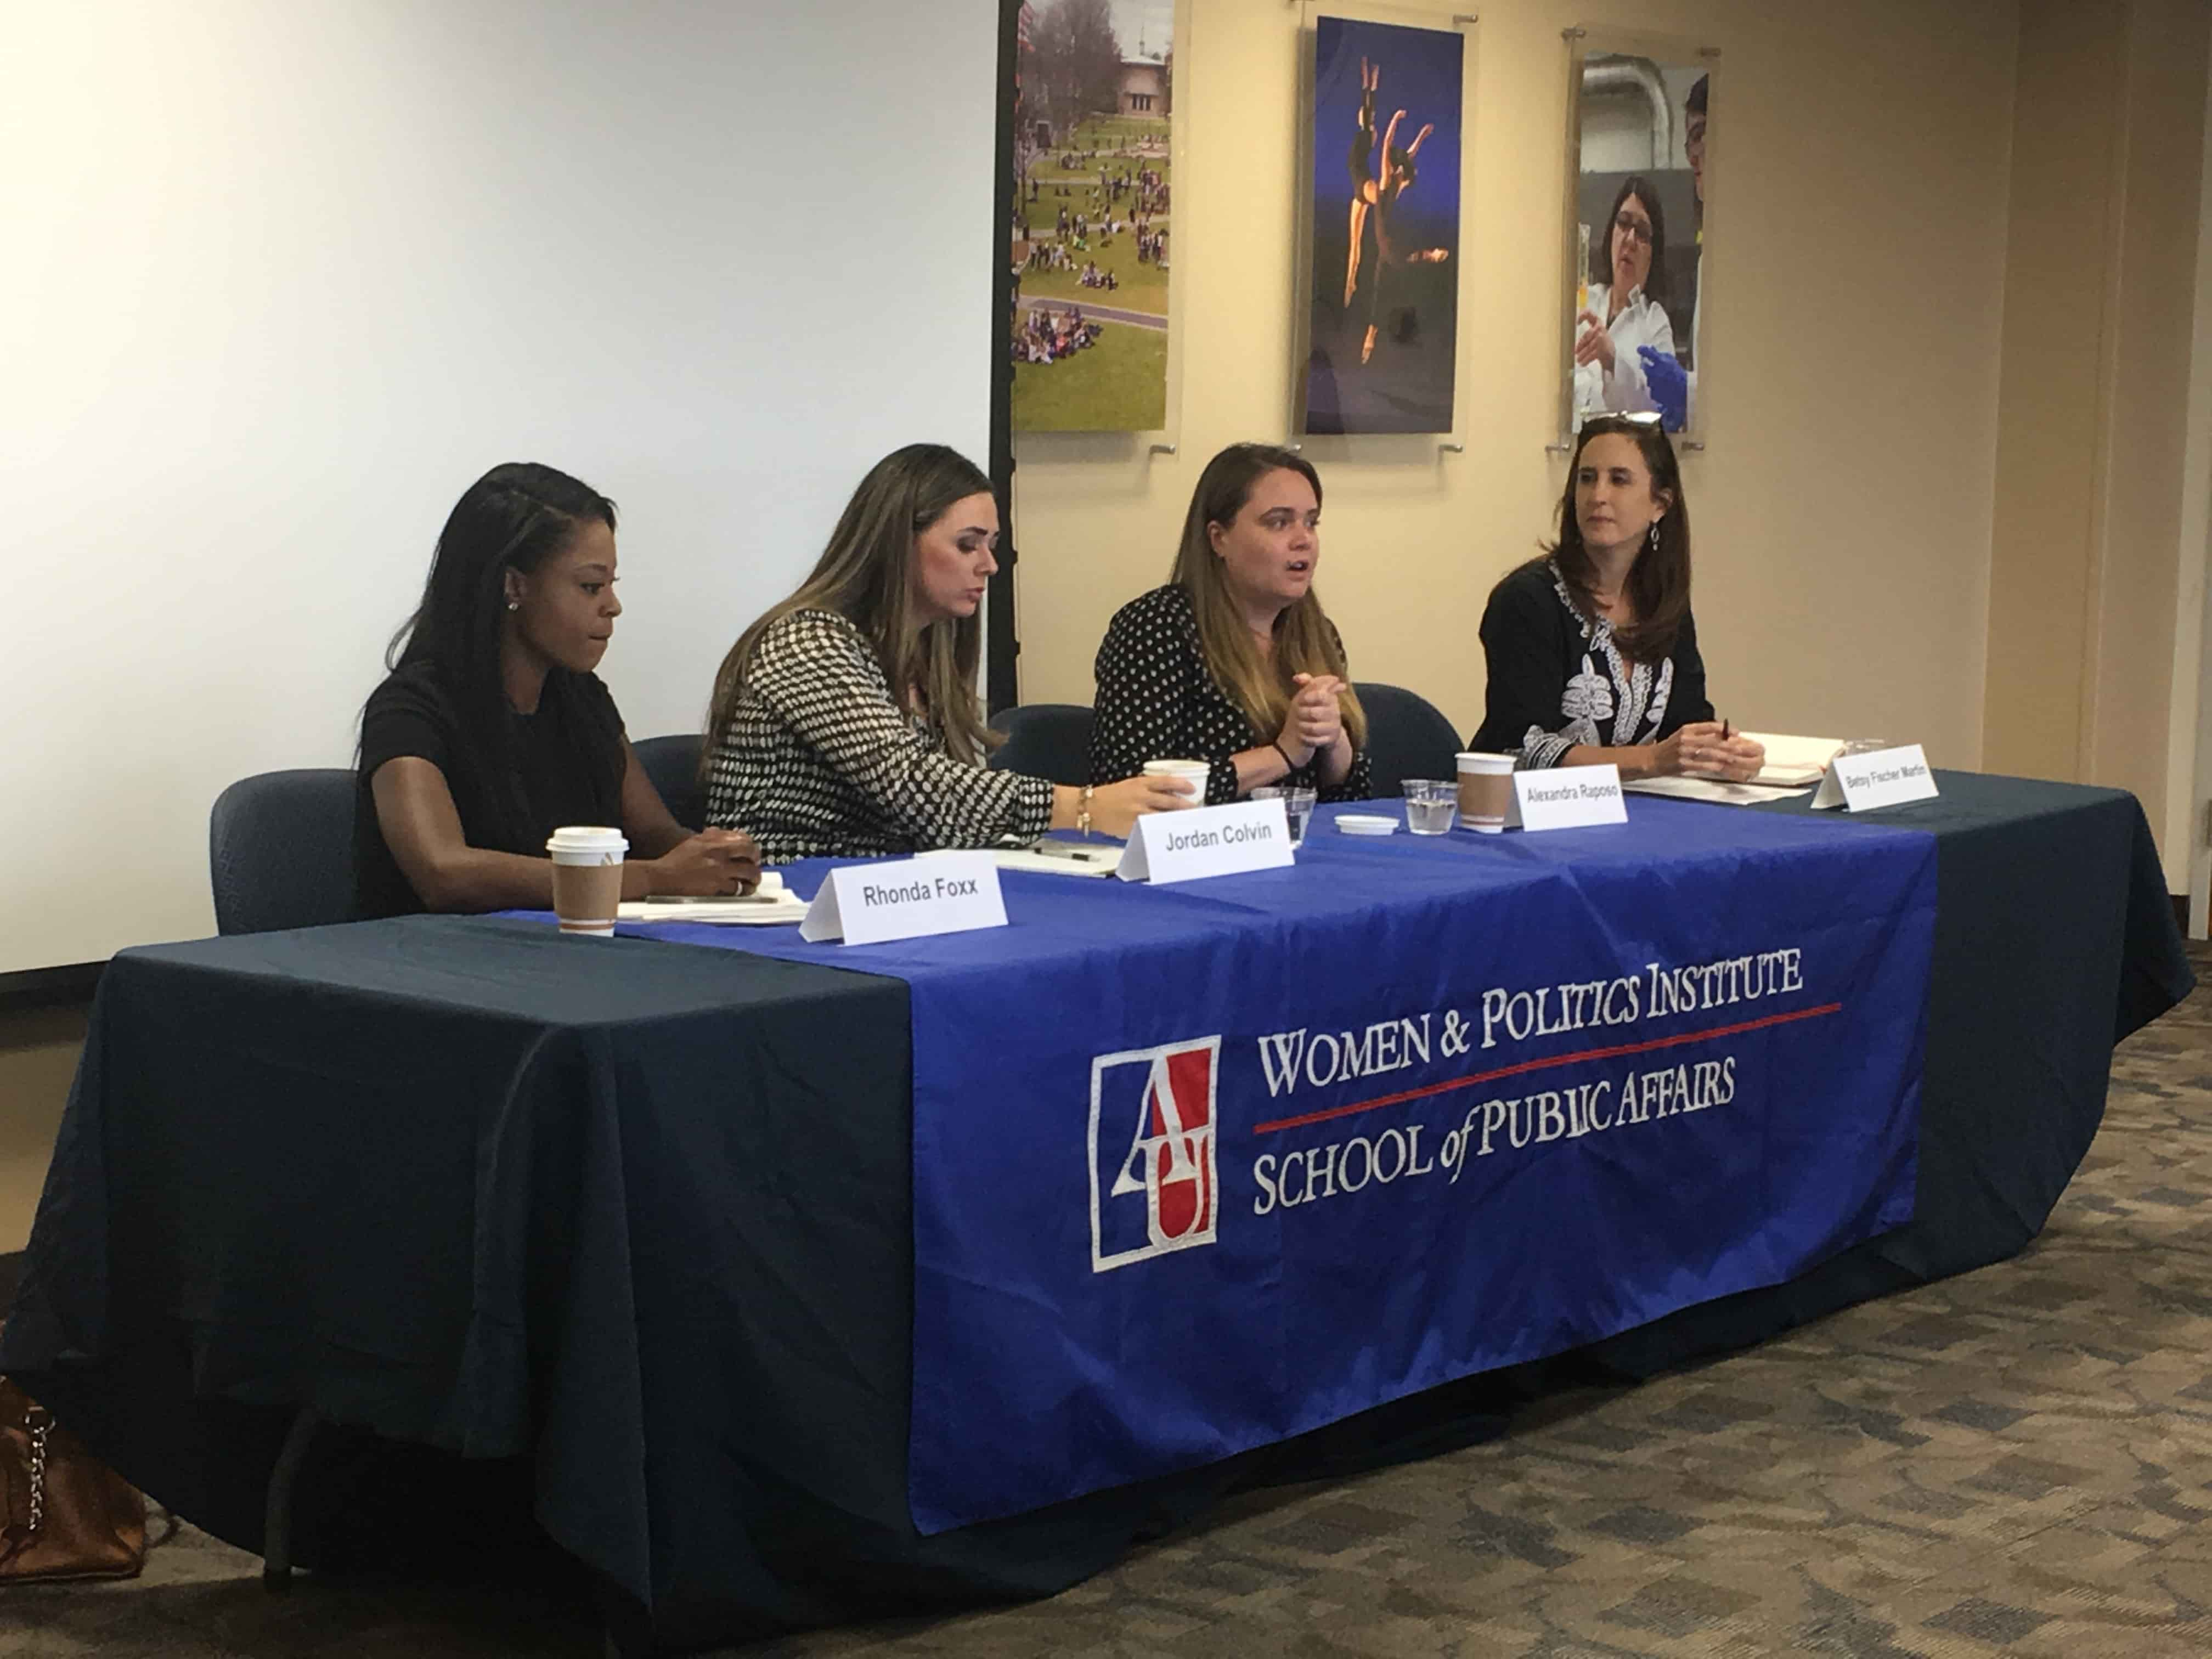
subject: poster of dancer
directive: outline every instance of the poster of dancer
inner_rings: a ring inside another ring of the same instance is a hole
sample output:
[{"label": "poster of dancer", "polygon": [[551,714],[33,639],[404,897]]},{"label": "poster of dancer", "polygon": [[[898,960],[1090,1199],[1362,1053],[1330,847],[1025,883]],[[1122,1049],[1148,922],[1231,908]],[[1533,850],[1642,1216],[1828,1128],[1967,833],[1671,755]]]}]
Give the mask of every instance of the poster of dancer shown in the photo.
[{"label": "poster of dancer", "polygon": [[1571,179],[1565,404],[1566,430],[1598,412],[1656,414],[1669,432],[1702,431],[1698,391],[1705,319],[1705,231],[1708,218],[1706,158],[1713,72],[1711,56],[1679,46],[1670,52],[1589,51],[1573,68],[1577,155]]},{"label": "poster of dancer", "polygon": [[1308,359],[1303,381],[1303,431],[1309,434],[1444,433],[1454,428],[1464,40],[1458,32],[1323,16],[1316,27],[1312,111]]},{"label": "poster of dancer", "polygon": [[1021,7],[1018,32],[1014,168],[1012,428],[1016,431],[1156,431],[1164,427],[1172,229],[1171,134],[1174,0],[1044,0]]}]

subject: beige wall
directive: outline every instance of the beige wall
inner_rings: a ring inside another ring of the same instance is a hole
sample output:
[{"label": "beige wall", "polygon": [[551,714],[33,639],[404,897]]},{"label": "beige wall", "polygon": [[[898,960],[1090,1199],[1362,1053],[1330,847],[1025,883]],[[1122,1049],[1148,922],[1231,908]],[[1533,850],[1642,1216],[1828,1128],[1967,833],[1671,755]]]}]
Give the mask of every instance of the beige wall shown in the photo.
[{"label": "beige wall", "polygon": [[2010,188],[2012,247],[2006,270],[1988,669],[1983,762],[1993,770],[2064,780],[2079,776],[2087,752],[2084,671],[2092,633],[2094,577],[2087,554],[2096,526],[2112,301],[2108,270],[2118,203],[2114,189],[2121,167],[2126,5],[2118,0],[2029,0],[2023,9]]},{"label": "beige wall", "polygon": [[2087,781],[2131,788],[2142,799],[2166,853],[2171,889],[2185,890],[2192,782],[2182,727],[2193,731],[2204,548],[2184,539],[2191,364],[2207,50],[2212,9],[2201,0],[2138,0],[2130,7],[2121,222],[2115,246],[2118,331],[2101,539],[2094,556],[2099,575],[2098,629],[2093,645]]},{"label": "beige wall", "polygon": [[[1484,673],[1474,629],[1489,586],[1546,534],[1565,472],[1544,447],[1554,437],[1566,106],[1565,26],[1618,27],[1721,48],[1711,153],[1714,209],[1701,391],[1710,414],[1710,452],[1686,461],[1698,546],[1697,608],[1717,705],[1753,727],[1923,740],[1939,764],[1979,763],[2017,6],[2013,0],[1844,0],[1815,8],[1708,0],[1616,4],[1528,0],[1483,5],[1469,59],[1469,151],[1462,218],[1462,456],[1406,439],[1309,442],[1328,489],[1321,592],[1347,639],[1356,675],[1413,686],[1468,732],[1479,721]],[[1140,439],[1035,436],[1018,441],[1016,496],[1024,698],[1088,702],[1095,647],[1115,607],[1164,579],[1188,492],[1206,458],[1228,441],[1284,437],[1290,404],[1300,10],[1275,0],[1192,0],[1178,65],[1176,199],[1175,456],[1147,458]],[[1377,14],[1448,25],[1457,0]]]},{"label": "beige wall", "polygon": [[2187,888],[2204,567],[2201,512],[2187,509],[2208,15],[2197,0],[2025,0],[2021,11],[1992,564],[1984,761],[1990,769],[2116,785],[2135,791],[2159,832],[2173,888]]}]

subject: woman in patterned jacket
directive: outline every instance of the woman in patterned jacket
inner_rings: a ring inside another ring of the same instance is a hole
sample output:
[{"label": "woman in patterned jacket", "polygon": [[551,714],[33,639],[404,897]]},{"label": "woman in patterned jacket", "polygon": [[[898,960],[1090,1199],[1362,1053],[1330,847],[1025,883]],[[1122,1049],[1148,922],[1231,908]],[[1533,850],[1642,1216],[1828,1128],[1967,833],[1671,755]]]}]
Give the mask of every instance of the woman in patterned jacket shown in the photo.
[{"label": "woman in patterned jacket", "polygon": [[1765,756],[1759,744],[1715,722],[1690,607],[1690,535],[1681,482],[1673,447],[1656,417],[1605,416],[1582,426],[1560,509],[1560,535],[1547,556],[1516,568],[1493,588],[1480,629],[1487,668],[1485,720],[1469,744],[1474,750],[1516,754],[1522,767],[1614,763],[1625,779],[1680,774],[1744,781],[1758,774]]},{"label": "woman in patterned jacket", "polygon": [[1192,805],[1179,781],[1145,777],[1109,787],[1076,787],[981,766],[990,742],[973,689],[981,647],[980,604],[995,563],[1000,516],[988,478],[963,457],[940,445],[912,445],[885,457],[866,476],[846,507],[817,567],[798,590],[747,628],[724,660],[714,687],[703,762],[710,823],[746,826],[769,865],[809,856],[892,854],[1033,838],[1053,828],[1126,836],[1136,816]]},{"label": "woman in patterned jacket", "polygon": [[1363,799],[1370,793],[1364,715],[1352,684],[1342,641],[1313,590],[1320,555],[1321,485],[1316,470],[1298,453],[1272,446],[1237,443],[1209,462],[1195,486],[1170,581],[1125,605],[1114,617],[1096,659],[1097,711],[1089,762],[1094,783],[1127,777],[1153,759],[1188,758],[1208,763],[1206,804],[1229,803],[1266,784],[1314,787],[1325,800]]}]

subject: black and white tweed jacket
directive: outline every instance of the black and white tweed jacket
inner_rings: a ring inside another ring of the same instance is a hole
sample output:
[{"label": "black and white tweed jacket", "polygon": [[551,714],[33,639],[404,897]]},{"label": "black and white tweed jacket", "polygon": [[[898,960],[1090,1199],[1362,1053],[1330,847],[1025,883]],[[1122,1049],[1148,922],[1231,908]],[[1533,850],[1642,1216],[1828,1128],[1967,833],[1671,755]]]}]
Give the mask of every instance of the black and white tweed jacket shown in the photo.
[{"label": "black and white tweed jacket", "polygon": [[899,854],[933,848],[986,847],[1004,835],[1034,838],[1049,827],[1053,786],[1046,779],[980,769],[950,757],[938,724],[902,709],[866,638],[852,622],[832,611],[803,609],[780,618],[763,635],[727,732],[708,764],[708,823],[749,830],[770,866],[806,857]]}]

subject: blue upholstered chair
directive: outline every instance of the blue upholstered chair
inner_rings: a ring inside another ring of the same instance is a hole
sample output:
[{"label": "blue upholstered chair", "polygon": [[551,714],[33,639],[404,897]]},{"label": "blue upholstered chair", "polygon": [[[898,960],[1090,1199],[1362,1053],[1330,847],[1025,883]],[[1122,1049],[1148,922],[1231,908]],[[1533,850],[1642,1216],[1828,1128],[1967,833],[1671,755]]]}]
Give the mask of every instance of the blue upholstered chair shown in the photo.
[{"label": "blue upholstered chair", "polygon": [[356,775],[350,769],[313,769],[270,772],[236,781],[221,793],[211,811],[210,842],[210,878],[218,930],[225,935],[325,925],[351,920],[355,903],[354,826]]},{"label": "blue upholstered chair", "polygon": [[632,746],[640,763],[677,822],[687,830],[696,830],[705,827],[706,793],[696,775],[704,738],[698,734],[675,734],[635,741]]},{"label": "blue upholstered chair", "polygon": [[1089,706],[1038,703],[1007,708],[994,717],[991,724],[1009,739],[990,757],[989,766],[1046,778],[1056,783],[1079,786],[1088,781],[1088,756],[1094,713]]},{"label": "blue upholstered chair", "polygon": [[1376,683],[1355,683],[1355,689],[1369,720],[1368,746],[1375,799],[1400,796],[1406,778],[1455,779],[1455,755],[1462,746],[1457,732],[1436,708],[1417,694],[1396,686]]}]

